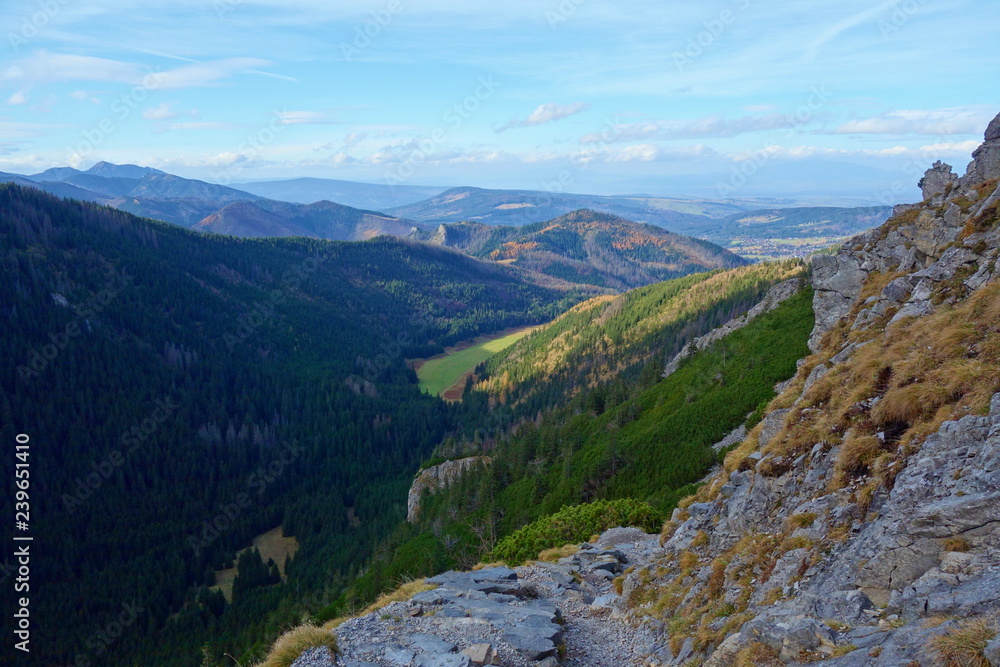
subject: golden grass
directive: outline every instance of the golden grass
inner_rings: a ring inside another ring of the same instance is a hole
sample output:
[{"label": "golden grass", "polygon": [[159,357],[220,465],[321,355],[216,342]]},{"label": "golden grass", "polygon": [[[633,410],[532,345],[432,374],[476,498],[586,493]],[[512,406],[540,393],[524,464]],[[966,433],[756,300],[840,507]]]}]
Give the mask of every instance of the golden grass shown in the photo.
[{"label": "golden grass", "polygon": [[734,667],[783,667],[784,663],[778,658],[778,652],[762,642],[753,642],[743,649],[735,656]]},{"label": "golden grass", "polygon": [[332,632],[313,625],[302,625],[287,632],[279,637],[275,642],[266,658],[256,667],[288,667],[307,650],[319,647],[326,647],[335,655],[338,651],[336,638]]},{"label": "golden grass", "polygon": [[985,647],[997,634],[997,621],[993,619],[970,619],[931,638],[927,645],[928,650],[935,654],[943,667],[989,667],[990,665],[984,654]]},{"label": "golden grass", "polygon": [[967,539],[960,537],[952,537],[944,540],[943,546],[946,551],[953,552],[966,552],[970,550],[971,546]]},{"label": "golden grass", "polygon": [[546,562],[555,563],[562,558],[573,555],[579,551],[579,545],[575,544],[567,544],[560,547],[546,549],[540,552],[538,556],[538,560]]},{"label": "golden grass", "polygon": [[818,515],[812,512],[793,514],[789,519],[789,525],[793,528],[804,528],[812,526]]}]

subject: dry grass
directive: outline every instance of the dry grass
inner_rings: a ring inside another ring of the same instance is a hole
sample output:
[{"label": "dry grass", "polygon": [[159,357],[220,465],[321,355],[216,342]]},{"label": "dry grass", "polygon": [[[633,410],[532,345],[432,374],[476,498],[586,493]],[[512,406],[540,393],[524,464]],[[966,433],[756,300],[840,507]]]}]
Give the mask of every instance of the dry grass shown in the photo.
[{"label": "dry grass", "polygon": [[789,525],[793,528],[804,528],[812,526],[818,515],[812,512],[808,512],[804,513],[793,514],[789,519]]},{"label": "dry grass", "polygon": [[981,618],[968,620],[955,627],[947,629],[944,633],[932,637],[929,641],[927,647],[940,660],[943,667],[989,667],[990,665],[984,654],[985,647],[997,633],[997,623],[995,619],[985,619]]},{"label": "dry grass", "polygon": [[425,579],[417,579],[404,582],[395,589],[380,596],[372,603],[363,609],[360,613],[336,618],[324,624],[323,630],[332,630],[351,618],[372,613],[394,602],[402,602],[410,600],[416,594],[437,588],[436,585],[426,583]]},{"label": "dry grass", "polygon": [[952,552],[966,552],[971,549],[971,545],[967,539],[960,537],[952,537],[944,540],[943,545],[945,551]]},{"label": "dry grass", "polygon": [[336,638],[331,631],[311,625],[302,625],[280,636],[275,642],[266,658],[256,667],[288,667],[307,650],[319,647],[326,647],[335,655],[338,650]]},{"label": "dry grass", "polygon": [[760,642],[754,642],[743,649],[736,655],[734,667],[783,667],[784,663],[778,658],[778,652],[773,649],[769,646]]},{"label": "dry grass", "polygon": [[544,550],[539,553],[538,560],[546,562],[555,563],[562,558],[576,554],[579,550],[579,545],[575,544],[566,544],[561,547],[557,547]]}]

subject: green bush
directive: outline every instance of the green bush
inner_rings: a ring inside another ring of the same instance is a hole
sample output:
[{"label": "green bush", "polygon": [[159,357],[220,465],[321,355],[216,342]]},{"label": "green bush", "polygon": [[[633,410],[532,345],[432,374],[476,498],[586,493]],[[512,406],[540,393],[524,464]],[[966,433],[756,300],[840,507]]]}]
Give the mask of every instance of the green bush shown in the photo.
[{"label": "green bush", "polygon": [[564,507],[554,514],[543,517],[500,540],[488,560],[501,560],[515,566],[535,557],[543,550],[571,543],[584,542],[594,535],[616,526],[636,526],[648,532],[655,532],[659,530],[665,518],[663,514],[647,503],[632,499],[621,499],[609,501],[603,500],[587,504]]}]

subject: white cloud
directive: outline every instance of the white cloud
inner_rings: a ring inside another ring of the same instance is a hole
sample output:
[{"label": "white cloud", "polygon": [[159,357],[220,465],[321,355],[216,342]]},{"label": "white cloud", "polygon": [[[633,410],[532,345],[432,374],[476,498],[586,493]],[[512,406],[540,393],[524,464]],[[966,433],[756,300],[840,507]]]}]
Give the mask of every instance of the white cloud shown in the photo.
[{"label": "white cloud", "polygon": [[907,134],[943,136],[961,134],[980,134],[994,116],[986,108],[962,108],[931,110],[901,110],[888,112],[866,119],[851,120],[838,126],[832,133],[839,134],[883,134],[896,135]]},{"label": "white cloud", "polygon": [[646,139],[655,139],[666,140],[700,138],[726,138],[746,133],[794,127],[797,121],[782,114],[774,113],[765,115],[751,115],[733,119],[728,119],[715,115],[692,120],[662,120],[620,124],[614,125],[602,133],[593,133],[581,137],[580,142],[584,144],[611,142],[627,142]]},{"label": "white cloud", "polygon": [[331,119],[322,113],[313,111],[280,111],[275,113],[276,117],[284,124],[292,125],[299,124],[335,124],[340,122]]},{"label": "white cloud", "polygon": [[268,61],[257,58],[235,57],[190,64],[163,71],[142,64],[96,57],[39,51],[10,65],[0,76],[0,80],[27,80],[33,83],[59,81],[94,81],[132,85],[141,85],[153,89],[172,89],[202,86],[214,84],[235,74],[248,73],[270,76],[277,76],[255,69],[272,64]]},{"label": "white cloud", "polygon": [[9,105],[22,105],[27,103],[28,99],[26,93],[22,91],[19,91],[14,93],[8,98],[6,103]]},{"label": "white cloud", "polygon": [[145,109],[142,113],[143,118],[150,120],[155,120],[159,121],[175,119],[184,116],[198,117],[199,113],[197,109],[184,112],[174,111],[172,103],[165,102],[156,106]]},{"label": "white cloud", "polygon": [[513,119],[496,130],[498,134],[514,127],[524,127],[541,125],[563,119],[586,110],[591,106],[581,101],[569,104],[549,103],[541,104],[525,119]]}]

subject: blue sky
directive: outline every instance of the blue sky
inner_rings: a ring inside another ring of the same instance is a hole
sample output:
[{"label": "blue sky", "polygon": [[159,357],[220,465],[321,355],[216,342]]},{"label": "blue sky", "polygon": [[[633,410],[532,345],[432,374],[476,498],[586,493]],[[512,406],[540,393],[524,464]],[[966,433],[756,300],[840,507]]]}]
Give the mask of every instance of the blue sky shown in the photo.
[{"label": "blue sky", "polygon": [[389,0],[346,2],[310,0],[6,0],[0,29],[0,170],[25,174],[65,163],[84,168],[100,160],[141,164],[215,182],[314,176],[364,181],[603,192],[740,196],[790,191],[841,194],[862,200],[907,199],[924,167],[941,157],[962,172],[987,123],[1000,109],[1000,4],[993,0],[811,1],[715,0],[701,3],[585,0],[507,0],[501,3]]}]

